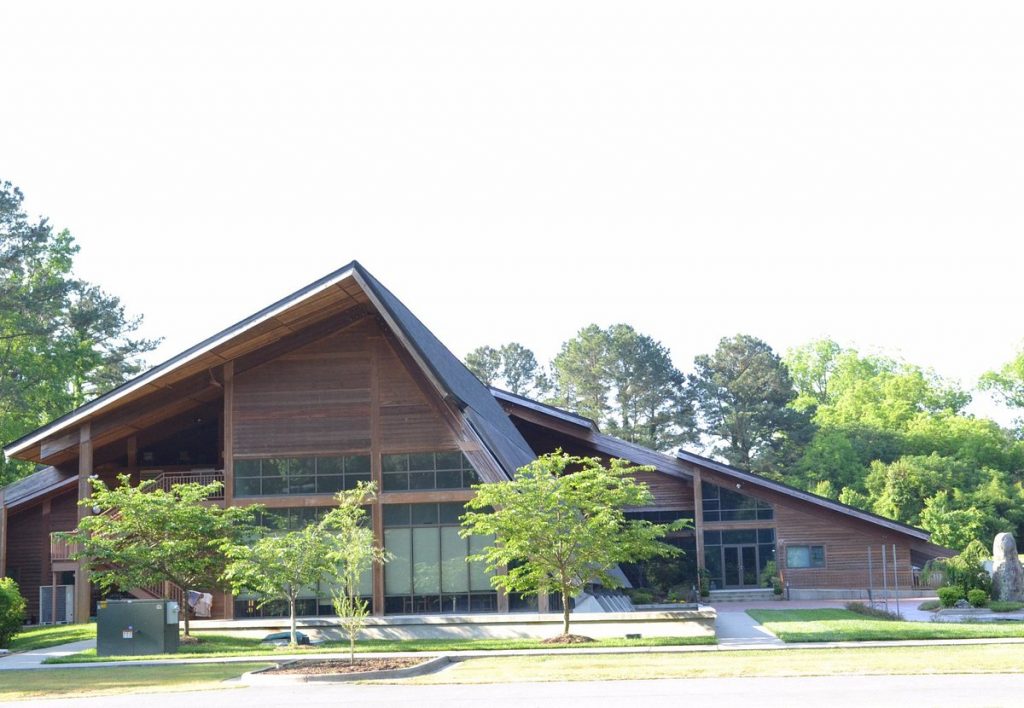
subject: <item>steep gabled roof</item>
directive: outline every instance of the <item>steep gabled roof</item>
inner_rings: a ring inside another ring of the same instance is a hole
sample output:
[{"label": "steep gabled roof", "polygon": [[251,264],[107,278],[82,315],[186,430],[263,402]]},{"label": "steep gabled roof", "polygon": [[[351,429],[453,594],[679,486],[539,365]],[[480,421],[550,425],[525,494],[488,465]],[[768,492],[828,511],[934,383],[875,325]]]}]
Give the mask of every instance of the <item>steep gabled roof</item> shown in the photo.
[{"label": "steep gabled roof", "polygon": [[[675,476],[693,477],[689,465],[696,465],[729,477],[737,481],[777,492],[793,498],[925,541],[929,540],[930,534],[926,531],[751,473],[730,466],[696,454],[680,450],[673,456],[651,450],[643,446],[601,433],[593,421],[568,411],[521,396],[492,388],[492,395],[511,406],[513,415],[516,407],[533,412],[530,421],[538,425],[546,417],[554,421],[567,421],[575,424],[579,432],[575,436],[587,442],[600,452],[645,465],[653,465],[661,472]],[[570,430],[562,426],[559,431]]]},{"label": "steep gabled roof", "polygon": [[75,426],[116,407],[119,402],[173,375],[187,365],[223,353],[219,361],[228,360],[240,337],[318,297],[322,297],[334,286],[343,286],[347,278],[352,278],[442,396],[455,404],[487,450],[508,476],[534,458],[534,453],[487,389],[430,331],[410,310],[359,263],[353,262],[323,277],[208,338],[124,384],[9,444],[3,451],[10,457],[25,456],[32,447],[42,441],[74,430]]},{"label": "steep gabled roof", "polygon": [[3,489],[3,505],[9,509],[26,503],[41,496],[48,495],[66,488],[74,488],[77,484],[77,475],[64,473],[53,467],[48,467],[10,484]]}]

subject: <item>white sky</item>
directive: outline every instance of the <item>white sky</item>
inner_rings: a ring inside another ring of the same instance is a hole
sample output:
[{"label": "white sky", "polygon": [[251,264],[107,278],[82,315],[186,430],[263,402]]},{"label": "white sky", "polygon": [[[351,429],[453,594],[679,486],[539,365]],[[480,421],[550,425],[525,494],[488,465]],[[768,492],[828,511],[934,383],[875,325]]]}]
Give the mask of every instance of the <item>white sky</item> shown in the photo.
[{"label": "white sky", "polygon": [[145,334],[166,337],[153,364],[343,264],[357,258],[398,295],[459,355],[480,344],[519,340],[547,360],[582,325],[625,321],[667,344],[682,370],[724,336],[747,331],[780,350],[826,334],[850,345],[893,351],[972,386],[979,374],[1008,360],[1024,338],[1020,276],[1024,219],[1024,4],[1017,2],[530,2],[58,3],[0,1],[0,176],[24,189],[28,210],[72,231],[81,247],[77,271],[146,316]]}]

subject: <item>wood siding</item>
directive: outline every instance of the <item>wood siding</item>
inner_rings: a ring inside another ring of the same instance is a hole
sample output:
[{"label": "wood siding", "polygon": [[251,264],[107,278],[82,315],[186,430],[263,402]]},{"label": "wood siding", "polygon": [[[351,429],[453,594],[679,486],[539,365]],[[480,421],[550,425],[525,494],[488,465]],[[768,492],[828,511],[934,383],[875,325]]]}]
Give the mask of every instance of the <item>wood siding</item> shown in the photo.
[{"label": "wood siding", "polygon": [[371,443],[372,373],[376,368],[380,393],[381,445],[382,452],[458,449],[453,432],[428,401],[411,373],[383,340],[383,332],[376,320],[368,318],[348,329],[309,344],[235,376],[233,418],[234,457],[302,455],[370,452]]}]

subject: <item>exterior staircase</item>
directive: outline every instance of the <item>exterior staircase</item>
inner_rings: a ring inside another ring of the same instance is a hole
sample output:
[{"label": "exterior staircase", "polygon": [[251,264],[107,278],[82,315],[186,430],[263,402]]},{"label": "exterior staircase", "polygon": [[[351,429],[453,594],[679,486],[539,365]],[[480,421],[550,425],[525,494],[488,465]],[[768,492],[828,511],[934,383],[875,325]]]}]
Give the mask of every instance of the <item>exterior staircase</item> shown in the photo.
[{"label": "exterior staircase", "polygon": [[732,589],[711,590],[709,597],[704,600],[707,604],[714,605],[718,603],[735,602],[750,602],[773,601],[779,596],[774,596],[772,588],[736,588]]}]

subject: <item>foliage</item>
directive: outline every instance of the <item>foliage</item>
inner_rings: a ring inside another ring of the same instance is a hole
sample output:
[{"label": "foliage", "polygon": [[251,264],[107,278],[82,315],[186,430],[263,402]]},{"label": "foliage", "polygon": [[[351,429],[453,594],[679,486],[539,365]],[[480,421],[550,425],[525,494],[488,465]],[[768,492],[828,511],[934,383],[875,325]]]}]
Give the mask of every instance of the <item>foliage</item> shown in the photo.
[{"label": "foliage", "polygon": [[787,465],[787,457],[809,432],[807,416],[790,405],[797,396],[786,366],[769,345],[757,338],[742,334],[729,338],[722,338],[714,354],[697,356],[694,361],[695,372],[688,377],[696,399],[701,432],[716,442],[715,452],[721,455],[732,465],[756,472],[778,472]]},{"label": "foliage", "polygon": [[973,589],[981,589],[987,593],[991,593],[992,585],[991,577],[984,567],[983,562],[989,558],[989,554],[985,546],[975,539],[960,554],[939,564],[944,568],[948,584],[960,587],[962,593],[961,597],[965,597],[967,592]]},{"label": "foliage", "polygon": [[303,590],[330,576],[335,568],[332,554],[335,550],[329,534],[320,524],[312,524],[302,529],[283,533],[269,533],[265,531],[247,543],[238,543],[227,546],[226,551],[229,560],[222,576],[235,593],[251,592],[260,596],[262,605],[277,599],[288,603],[290,623],[290,645],[296,646],[297,617],[296,606],[298,597]]},{"label": "foliage", "polygon": [[1000,613],[1009,612],[1016,612],[1024,610],[1024,602],[1008,601],[996,601],[994,600],[989,602],[989,609],[994,612]]},{"label": "foliage", "polygon": [[[154,489],[151,481],[132,486],[129,475],[119,475],[117,486],[110,488],[98,478],[91,478],[92,494],[78,503],[88,509],[98,508],[101,513],[83,517],[75,531],[63,534],[64,538],[78,545],[79,551],[73,556],[88,568],[93,581],[104,591],[127,590],[170,582],[184,590],[205,590],[224,587],[219,578],[227,560],[225,544],[240,539],[252,522],[255,507],[223,507],[205,502],[223,486],[219,482],[203,485],[192,483],[172,486],[170,490]],[[189,635],[189,611],[184,607],[185,635]]]},{"label": "foliage", "polygon": [[[73,276],[72,267],[78,248],[68,230],[56,232],[45,218],[33,220],[24,212],[22,191],[8,182],[0,182],[0,440],[11,441],[91,398],[110,389],[141,370],[141,356],[154,348],[158,342],[134,337],[142,319],[129,317],[119,299]],[[32,472],[32,465],[0,458],[0,487]]]},{"label": "foliage", "polygon": [[335,496],[338,506],[330,510],[321,522],[322,527],[329,532],[332,548],[329,557],[334,566],[334,577],[338,587],[332,591],[332,604],[349,641],[350,661],[354,661],[356,637],[363,628],[370,613],[370,603],[359,595],[360,581],[364,574],[370,571],[374,563],[383,563],[390,559],[390,554],[376,545],[372,529],[368,525],[369,518],[363,506],[375,496],[376,489],[373,483],[360,482],[355,489],[338,492]]},{"label": "foliage", "polygon": [[781,595],[783,591],[783,587],[777,564],[773,559],[766,562],[759,578],[759,582],[762,587],[766,588],[771,587],[774,595]]},{"label": "foliage", "polygon": [[21,629],[25,620],[26,602],[20,591],[18,584],[12,578],[0,577],[0,648],[7,648],[13,638]]},{"label": "foliage", "polygon": [[934,611],[942,607],[940,600],[926,600],[918,605],[918,610],[923,611]]},{"label": "foliage", "polygon": [[625,591],[627,595],[635,605],[652,604],[655,600],[654,594],[650,590],[639,588],[632,588]]},{"label": "foliage", "polygon": [[[1016,356],[997,371],[990,371],[984,374],[979,382],[980,388],[991,392],[1008,407],[1019,409],[1024,409],[1024,348]],[[1024,420],[1018,420],[1018,425],[1024,427]]]},{"label": "foliage", "polygon": [[866,604],[861,602],[849,602],[844,605],[845,610],[876,619],[892,621],[901,619],[901,617],[895,613],[886,611]]},{"label": "foliage", "polygon": [[948,491],[943,490],[926,500],[924,508],[920,515],[921,527],[931,532],[931,541],[936,544],[954,549],[963,549],[973,540],[979,537],[984,524],[984,516],[982,511],[974,507],[956,509],[950,507]]},{"label": "foliage", "polygon": [[608,571],[618,563],[679,554],[679,549],[660,541],[668,531],[684,528],[686,521],[664,526],[626,518],[623,508],[646,506],[653,498],[647,487],[630,476],[634,472],[651,470],[647,467],[634,467],[614,458],[606,468],[599,458],[577,457],[558,452],[542,456],[519,470],[511,481],[475,485],[476,496],[466,504],[468,511],[462,518],[462,535],[492,536],[494,541],[469,559],[484,562],[493,573],[491,584],[506,591],[529,595],[557,591],[563,600],[563,634],[569,634],[570,600],[592,581],[608,587],[617,587],[618,581]]},{"label": "foliage", "polygon": [[710,571],[705,568],[699,568],[698,573],[699,591],[700,597],[705,598],[710,596],[710,591],[711,575]]},{"label": "foliage", "polygon": [[533,396],[546,393],[551,386],[547,376],[536,360],[536,356],[531,350],[516,342],[511,342],[496,348],[488,346],[481,346],[469,353],[465,360],[466,365],[486,386],[497,386],[518,395]]},{"label": "foliage", "polygon": [[565,342],[552,364],[556,404],[574,409],[600,423],[613,435],[659,450],[666,450],[696,439],[692,404],[684,377],[672,362],[669,350],[660,343],[625,324],[617,324],[604,329],[593,324],[579,331],[575,337]]},{"label": "foliage", "polygon": [[959,599],[964,599],[964,591],[962,587],[954,585],[949,586],[944,586],[937,589],[937,594],[942,607],[949,608],[953,607]]},{"label": "foliage", "polygon": [[967,592],[967,599],[970,605],[975,608],[980,608],[985,606],[988,604],[990,597],[988,592],[980,589],[972,589]]}]

